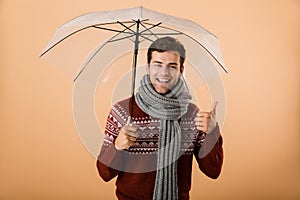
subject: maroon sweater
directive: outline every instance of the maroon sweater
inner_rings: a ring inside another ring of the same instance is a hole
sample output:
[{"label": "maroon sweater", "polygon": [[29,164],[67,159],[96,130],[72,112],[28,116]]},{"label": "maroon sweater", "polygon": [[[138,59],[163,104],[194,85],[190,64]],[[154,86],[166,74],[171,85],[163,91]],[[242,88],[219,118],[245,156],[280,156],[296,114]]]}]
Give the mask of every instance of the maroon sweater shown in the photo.
[{"label": "maroon sweater", "polygon": [[[156,175],[156,164],[159,133],[159,120],[150,116],[141,110],[135,102],[134,107],[134,111],[132,116],[133,124],[138,127],[137,132],[137,142],[127,150],[117,151],[114,146],[114,142],[120,130],[126,123],[129,113],[131,102],[129,98],[114,105],[109,114],[106,125],[104,142],[99,156],[97,162],[97,167],[99,174],[104,181],[109,181],[117,176],[116,185],[116,194],[119,200],[152,200],[153,193]],[[194,123],[194,118],[199,109],[195,105],[190,103],[187,112],[180,120],[180,124],[182,133],[181,140],[181,156],[179,157],[177,167],[179,200],[184,200],[189,199],[189,193],[191,186],[191,179],[193,155],[195,156],[200,170],[210,178],[216,179],[220,174],[223,161],[222,136],[221,137],[218,125],[210,134],[206,135],[196,130]]]}]

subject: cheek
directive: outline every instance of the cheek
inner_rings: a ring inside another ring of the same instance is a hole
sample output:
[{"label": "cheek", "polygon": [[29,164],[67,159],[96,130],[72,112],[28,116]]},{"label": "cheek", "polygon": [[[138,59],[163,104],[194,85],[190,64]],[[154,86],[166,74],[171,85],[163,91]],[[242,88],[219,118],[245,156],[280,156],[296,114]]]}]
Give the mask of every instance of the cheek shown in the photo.
[{"label": "cheek", "polygon": [[148,72],[150,75],[151,76],[155,76],[158,72],[158,71],[152,68],[149,68]]},{"label": "cheek", "polygon": [[182,73],[179,71],[175,71],[171,73],[172,77],[175,79],[179,78],[180,77]]}]

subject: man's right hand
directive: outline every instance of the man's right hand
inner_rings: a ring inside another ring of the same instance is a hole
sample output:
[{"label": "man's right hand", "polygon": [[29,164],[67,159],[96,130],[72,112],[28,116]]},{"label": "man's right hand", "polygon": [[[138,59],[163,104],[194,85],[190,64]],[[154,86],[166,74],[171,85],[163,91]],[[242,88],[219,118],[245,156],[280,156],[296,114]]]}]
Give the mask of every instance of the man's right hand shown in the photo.
[{"label": "man's right hand", "polygon": [[131,119],[129,116],[126,125],[122,127],[115,141],[115,148],[118,150],[122,150],[127,149],[132,145],[135,143],[136,139],[136,133],[137,127],[133,126],[130,123]]}]

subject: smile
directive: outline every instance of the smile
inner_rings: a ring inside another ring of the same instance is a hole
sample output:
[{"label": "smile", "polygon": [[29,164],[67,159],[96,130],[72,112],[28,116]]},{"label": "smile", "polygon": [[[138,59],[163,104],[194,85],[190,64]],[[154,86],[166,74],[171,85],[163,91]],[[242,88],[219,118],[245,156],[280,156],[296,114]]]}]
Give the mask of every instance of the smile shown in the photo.
[{"label": "smile", "polygon": [[172,79],[164,78],[156,78],[157,81],[161,83],[169,83],[171,80]]}]

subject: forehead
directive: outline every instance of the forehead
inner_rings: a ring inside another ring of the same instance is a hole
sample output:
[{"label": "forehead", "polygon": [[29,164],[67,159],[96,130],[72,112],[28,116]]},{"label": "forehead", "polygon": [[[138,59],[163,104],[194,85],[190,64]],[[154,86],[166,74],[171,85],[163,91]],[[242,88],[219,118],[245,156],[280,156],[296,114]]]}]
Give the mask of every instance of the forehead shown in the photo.
[{"label": "forehead", "polygon": [[170,63],[179,63],[180,57],[179,53],[174,51],[167,51],[163,52],[153,51],[152,54],[151,62],[155,62]]}]

